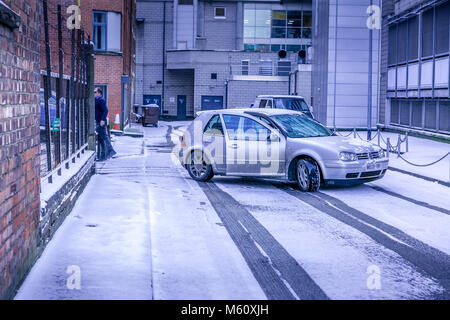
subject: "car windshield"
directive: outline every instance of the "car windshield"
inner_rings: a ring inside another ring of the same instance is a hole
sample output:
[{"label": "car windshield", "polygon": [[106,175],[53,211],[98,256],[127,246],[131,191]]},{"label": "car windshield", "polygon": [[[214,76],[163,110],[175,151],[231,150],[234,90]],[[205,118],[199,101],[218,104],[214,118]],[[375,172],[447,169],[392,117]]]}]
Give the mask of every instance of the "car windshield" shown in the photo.
[{"label": "car windshield", "polygon": [[294,138],[319,137],[328,136],[332,135],[331,131],[318,122],[300,114],[288,114],[284,115],[277,115],[271,116],[285,131],[289,137]]},{"label": "car windshield", "polygon": [[309,112],[309,109],[306,103],[303,99],[287,98],[274,98],[274,107],[278,109],[285,109],[298,111]]}]

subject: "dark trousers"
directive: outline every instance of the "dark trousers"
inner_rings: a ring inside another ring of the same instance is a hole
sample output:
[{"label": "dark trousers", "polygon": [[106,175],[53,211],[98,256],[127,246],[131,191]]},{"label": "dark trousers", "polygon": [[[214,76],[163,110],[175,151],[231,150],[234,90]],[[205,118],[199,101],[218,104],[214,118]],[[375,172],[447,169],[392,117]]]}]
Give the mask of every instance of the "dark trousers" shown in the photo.
[{"label": "dark trousers", "polygon": [[108,135],[106,131],[106,124],[102,126],[101,126],[97,124],[96,129],[98,136],[99,160],[100,159],[106,159],[107,156],[114,150],[112,146]]}]

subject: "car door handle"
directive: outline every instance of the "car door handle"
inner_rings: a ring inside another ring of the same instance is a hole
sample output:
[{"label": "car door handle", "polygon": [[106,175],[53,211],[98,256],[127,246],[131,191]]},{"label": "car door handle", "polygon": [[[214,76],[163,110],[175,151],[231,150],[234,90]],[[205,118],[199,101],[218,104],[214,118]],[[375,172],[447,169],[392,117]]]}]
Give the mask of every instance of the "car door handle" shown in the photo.
[{"label": "car door handle", "polygon": [[234,149],[237,149],[238,148],[238,144],[231,144],[230,147]]}]

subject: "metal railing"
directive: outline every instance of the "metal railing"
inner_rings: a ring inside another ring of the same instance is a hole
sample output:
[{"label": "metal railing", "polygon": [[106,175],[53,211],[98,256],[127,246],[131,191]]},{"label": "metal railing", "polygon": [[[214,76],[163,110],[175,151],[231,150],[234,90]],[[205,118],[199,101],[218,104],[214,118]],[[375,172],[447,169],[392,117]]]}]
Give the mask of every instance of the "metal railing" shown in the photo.
[{"label": "metal railing", "polygon": [[[258,63],[251,63],[249,60],[247,64],[230,64],[230,75],[237,76],[284,76],[288,77],[291,72],[292,72],[294,67],[298,67],[296,63],[284,64],[282,60],[280,65],[278,61],[266,60],[268,61],[261,61]],[[290,62],[289,60],[285,62]]]},{"label": "metal railing", "polygon": [[[70,162],[75,163],[75,158],[80,157],[87,147],[89,122],[88,118],[89,112],[90,63],[89,63],[91,47],[89,36],[86,43],[84,37],[84,32],[80,29],[64,30],[65,34],[69,37],[71,42],[70,57],[70,76],[64,74],[64,61],[63,34],[61,6],[57,5],[57,12],[53,12],[48,6],[47,0],[43,0],[44,18],[45,54],[46,70],[41,71],[40,109],[41,167],[41,178],[46,179],[52,184],[54,174],[60,175],[63,167],[69,170]],[[50,43],[58,43],[58,73],[53,73],[51,63],[56,58],[51,56]],[[56,27],[49,24],[49,13],[56,14],[58,23]],[[49,38],[49,27],[57,29],[57,41]]]},{"label": "metal railing", "polygon": [[[397,135],[397,142],[395,145],[391,143],[390,137],[384,138],[379,128],[376,133],[376,134],[369,139],[361,137],[355,127],[353,130],[347,134],[343,134],[335,129],[332,130],[334,133],[344,137],[349,137],[353,134],[353,138],[358,138],[364,141],[372,141],[377,137],[377,145],[383,148],[386,152],[388,158],[391,153],[397,154],[397,158],[401,159],[408,164],[413,166],[420,167],[425,167],[433,165],[443,160],[448,156],[450,161],[450,152],[449,152],[436,160],[429,163],[422,164],[414,163],[406,159],[402,156],[401,147],[403,143],[405,146],[403,153],[409,152],[409,136],[407,131],[402,139],[400,134]],[[385,143],[385,147],[382,146],[381,142]]]}]

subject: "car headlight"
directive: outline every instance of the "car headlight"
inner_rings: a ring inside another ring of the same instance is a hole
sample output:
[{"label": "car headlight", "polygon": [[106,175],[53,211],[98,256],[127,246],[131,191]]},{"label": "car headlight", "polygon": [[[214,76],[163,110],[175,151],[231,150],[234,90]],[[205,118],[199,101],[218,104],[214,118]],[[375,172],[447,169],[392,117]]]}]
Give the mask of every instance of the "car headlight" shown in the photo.
[{"label": "car headlight", "polygon": [[351,152],[340,152],[339,157],[340,160],[345,161],[356,161],[357,159],[357,155],[355,153]]}]

